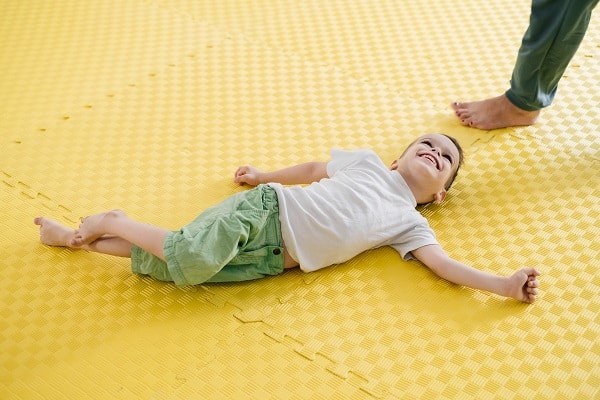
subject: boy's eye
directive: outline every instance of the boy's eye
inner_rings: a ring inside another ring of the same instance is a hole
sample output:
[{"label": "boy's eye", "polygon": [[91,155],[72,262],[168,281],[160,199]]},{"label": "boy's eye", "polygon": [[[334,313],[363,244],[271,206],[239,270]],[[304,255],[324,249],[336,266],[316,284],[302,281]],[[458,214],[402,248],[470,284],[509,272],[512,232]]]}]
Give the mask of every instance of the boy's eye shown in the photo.
[{"label": "boy's eye", "polygon": [[[451,165],[453,162],[452,158],[450,155],[446,154],[445,153],[442,157],[448,160]],[[427,145],[429,147],[433,147],[433,146],[430,140],[424,140],[420,143]]]}]

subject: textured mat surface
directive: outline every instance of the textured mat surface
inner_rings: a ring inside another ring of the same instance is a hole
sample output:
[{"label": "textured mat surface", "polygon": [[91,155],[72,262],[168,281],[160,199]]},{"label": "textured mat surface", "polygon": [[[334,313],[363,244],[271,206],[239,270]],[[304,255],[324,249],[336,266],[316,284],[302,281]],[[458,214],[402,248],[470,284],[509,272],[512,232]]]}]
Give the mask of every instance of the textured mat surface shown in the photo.
[{"label": "textured mat surface", "polygon": [[[240,398],[344,399],[445,398],[600,398],[600,172],[600,26],[595,20],[561,84],[556,102],[536,126],[485,132],[463,128],[453,118],[448,102],[493,96],[505,90],[529,10],[528,1],[253,1],[63,1],[3,0],[0,4],[0,208],[0,399],[128,398],[153,399]],[[127,260],[40,245],[32,218],[43,213],[75,226],[80,216],[117,207],[142,220],[176,229],[205,208],[239,189],[230,180],[239,164],[251,163],[267,169],[327,157],[330,147],[372,148],[389,161],[416,135],[441,130],[460,139],[467,151],[467,162],[445,205],[423,209],[448,253],[483,270],[506,274],[525,265],[543,270],[541,299],[530,306],[446,283],[415,262],[403,262],[391,248],[367,252],[342,265],[306,275],[296,270],[271,279],[241,284],[206,285],[183,289],[130,274]]]}]

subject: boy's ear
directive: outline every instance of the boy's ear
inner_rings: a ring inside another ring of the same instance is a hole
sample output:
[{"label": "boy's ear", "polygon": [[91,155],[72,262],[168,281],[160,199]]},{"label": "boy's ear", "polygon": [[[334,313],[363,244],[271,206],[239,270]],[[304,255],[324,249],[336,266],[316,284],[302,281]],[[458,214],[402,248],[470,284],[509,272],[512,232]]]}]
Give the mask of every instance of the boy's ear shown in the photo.
[{"label": "boy's ear", "polygon": [[397,164],[397,160],[398,159],[394,160],[391,164],[390,168],[392,171],[397,170],[398,166]]},{"label": "boy's ear", "polygon": [[444,200],[446,196],[446,189],[442,190],[441,191],[434,194],[434,202],[438,204],[442,203]]}]

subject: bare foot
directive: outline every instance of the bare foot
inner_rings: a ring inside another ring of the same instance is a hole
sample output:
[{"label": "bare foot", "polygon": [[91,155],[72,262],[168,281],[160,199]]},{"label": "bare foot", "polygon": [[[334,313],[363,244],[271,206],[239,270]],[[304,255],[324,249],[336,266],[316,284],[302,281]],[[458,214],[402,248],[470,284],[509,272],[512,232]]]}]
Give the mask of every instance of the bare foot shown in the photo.
[{"label": "bare foot", "polygon": [[110,234],[110,224],[117,218],[121,218],[126,217],[125,212],[118,210],[110,211],[90,216],[83,218],[79,227],[75,234],[68,244],[73,247],[81,247],[93,242],[106,234]]},{"label": "bare foot", "polygon": [[456,102],[451,103],[451,107],[455,110],[455,114],[463,125],[485,130],[489,130],[514,126],[524,126],[531,125],[536,122],[540,114],[540,110],[534,111],[526,111],[519,108],[512,104],[504,94],[500,96],[480,101],[460,103]]},{"label": "bare foot", "polygon": [[43,217],[38,217],[34,219],[34,223],[40,227],[40,239],[42,243],[51,246],[72,247],[69,242],[75,237],[76,231],[63,225],[57,221]]}]

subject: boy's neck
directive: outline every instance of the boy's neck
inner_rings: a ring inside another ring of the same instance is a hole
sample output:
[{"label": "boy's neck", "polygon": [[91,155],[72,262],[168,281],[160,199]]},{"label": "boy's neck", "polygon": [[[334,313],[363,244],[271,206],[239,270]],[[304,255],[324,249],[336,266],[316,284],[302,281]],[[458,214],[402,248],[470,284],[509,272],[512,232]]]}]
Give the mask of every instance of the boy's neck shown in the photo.
[{"label": "boy's neck", "polygon": [[407,185],[412,193],[415,199],[417,204],[425,204],[433,201],[431,194],[423,190],[420,186],[418,181],[413,180],[410,174],[403,174],[401,170],[396,171],[401,175]]}]

